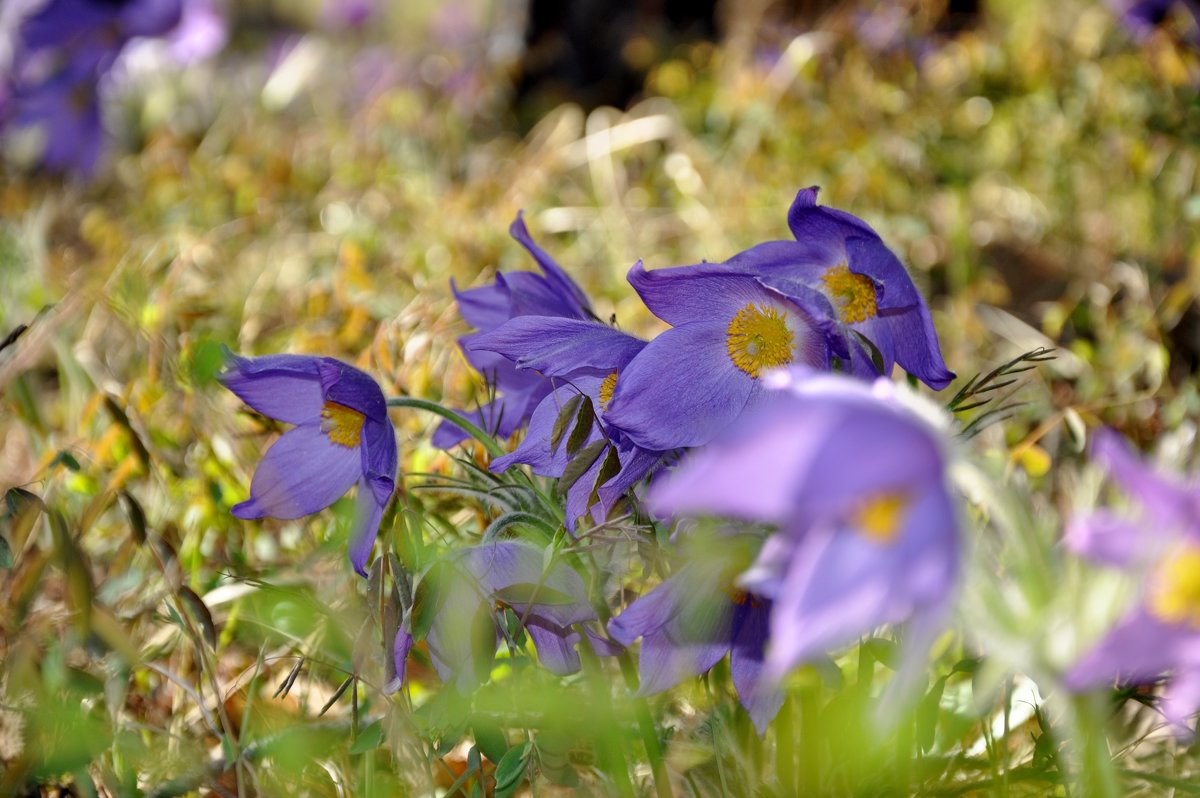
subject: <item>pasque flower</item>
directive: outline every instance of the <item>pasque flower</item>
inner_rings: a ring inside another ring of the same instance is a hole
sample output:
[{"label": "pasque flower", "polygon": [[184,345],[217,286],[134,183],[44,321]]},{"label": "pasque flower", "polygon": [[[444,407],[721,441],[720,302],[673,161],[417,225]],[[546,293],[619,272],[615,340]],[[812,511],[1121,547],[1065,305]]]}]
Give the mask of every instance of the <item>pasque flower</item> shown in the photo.
[{"label": "pasque flower", "polygon": [[465,692],[487,679],[498,644],[504,638],[500,627],[505,611],[511,611],[535,644],[540,663],[553,673],[564,675],[579,671],[581,663],[576,647],[581,641],[580,628],[598,654],[611,655],[620,650],[584,624],[598,618],[587,600],[587,588],[577,571],[560,561],[545,567],[543,549],[521,541],[498,541],[456,551],[426,576],[432,586],[418,589],[417,605],[412,615],[398,633],[394,652],[398,674],[404,674],[404,660],[412,646],[414,626],[426,626],[425,637],[431,661],[442,680]]},{"label": "pasque flower", "polygon": [[773,601],[769,624],[771,642],[765,664],[766,678],[777,679],[792,667],[848,643],[878,625],[911,620],[910,650],[921,652],[944,619],[959,574],[960,540],[954,508],[946,487],[944,447],[935,429],[894,397],[897,389],[885,379],[872,385],[843,376],[787,373],[773,376],[773,384],[783,388],[774,399],[730,429],[722,439],[684,459],[678,470],[653,485],[649,498],[652,509],[671,514],[714,514],[776,524],[780,530],[768,538],[754,565],[737,581],[741,587]]},{"label": "pasque flower", "polygon": [[640,695],[652,695],[705,672],[729,652],[731,675],[739,698],[761,735],[783,703],[783,694],[773,687],[760,685],[772,601],[732,585],[732,575],[710,563],[692,563],[681,568],[674,575],[632,603],[607,625],[613,639],[628,647],[640,636],[642,641],[639,657]]},{"label": "pasque flower", "polygon": [[1187,721],[1200,707],[1200,485],[1160,473],[1144,465],[1115,433],[1105,430],[1096,433],[1092,450],[1094,460],[1107,468],[1117,483],[1140,502],[1142,513],[1122,516],[1106,510],[1072,520],[1064,539],[1071,550],[1104,563],[1125,567],[1143,575],[1144,590],[1137,604],[1124,618],[1067,672],[1066,683],[1071,689],[1082,690],[1113,682],[1148,683],[1158,680],[1164,673],[1174,672],[1161,704],[1165,717],[1179,736],[1192,734]]},{"label": "pasque flower", "polygon": [[269,418],[295,425],[272,444],[255,470],[248,500],[232,507],[232,514],[243,519],[273,518],[292,519],[312,514],[332,504],[357,482],[358,486],[355,520],[348,553],[355,570],[363,576],[385,507],[394,492],[397,467],[397,446],[384,395],[375,380],[360,370],[333,358],[301,355],[272,355],[254,358],[231,356],[220,381],[250,407]]},{"label": "pasque flower", "polygon": [[825,370],[829,365],[830,324],[808,300],[791,298],[761,283],[754,274],[727,264],[705,264],[646,271],[639,260],[627,277],[650,310],[673,327],[652,340],[621,372],[605,417],[644,449],[662,451],[701,445],[711,440],[758,400],[765,372],[796,363]]},{"label": "pasque flower", "polygon": [[849,213],[816,205],[817,186],[799,191],[789,211],[788,222],[796,241],[769,241],[738,254],[727,263],[756,275],[762,284],[810,307],[825,305],[825,315],[834,317],[841,332],[833,353],[849,360],[849,371],[863,377],[890,376],[894,363],[938,391],[955,379],[943,360],[929,309],[902,264],[867,223]]},{"label": "pasque flower", "polygon": [[[530,236],[521,214],[510,225],[510,234],[530,252],[543,273],[523,272],[497,273],[494,284],[460,291],[451,283],[461,315],[477,332],[460,338],[459,342],[468,362],[488,379],[498,394],[495,399],[476,411],[466,414],[468,419],[501,438],[507,438],[528,421],[535,408],[553,390],[550,381],[533,371],[519,369],[510,359],[495,353],[473,347],[472,342],[478,335],[494,330],[512,318],[528,315],[595,320],[589,301],[580,288]],[[467,433],[447,421],[434,434],[433,443],[440,448],[447,448],[463,440]]]},{"label": "pasque flower", "polygon": [[[572,532],[579,517],[590,509],[593,520],[601,523],[617,500],[662,462],[665,453],[640,447],[618,428],[608,423],[606,411],[624,369],[646,345],[644,341],[600,322],[558,317],[523,316],[512,319],[492,332],[477,334],[470,344],[472,349],[494,352],[511,360],[519,369],[533,371],[553,380],[559,385],[539,403],[532,416],[525,439],[512,453],[497,459],[491,467],[500,472],[519,462],[528,465],[541,476],[562,477],[572,457],[564,440],[554,441],[554,428],[565,405],[574,397],[584,395],[591,403],[595,414],[582,449],[594,442],[607,440],[613,448],[596,456],[587,470],[566,489],[566,526]],[[605,472],[606,460],[610,470]]]}]

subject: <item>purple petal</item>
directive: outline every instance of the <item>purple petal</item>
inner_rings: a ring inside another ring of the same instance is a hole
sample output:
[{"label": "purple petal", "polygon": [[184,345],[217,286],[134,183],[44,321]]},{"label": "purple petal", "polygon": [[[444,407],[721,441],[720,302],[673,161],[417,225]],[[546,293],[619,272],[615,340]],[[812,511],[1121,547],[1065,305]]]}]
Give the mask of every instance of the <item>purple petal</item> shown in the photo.
[{"label": "purple petal", "polygon": [[1118,681],[1139,684],[1153,681],[1178,663],[1191,635],[1184,627],[1163,622],[1145,608],[1139,608],[1122,620],[1068,671],[1065,677],[1066,686],[1073,691],[1085,691],[1104,684]]},{"label": "purple petal", "polygon": [[707,443],[743,412],[751,398],[759,389],[758,381],[735,366],[726,351],[726,325],[722,323],[693,323],[669,329],[649,343],[621,374],[604,418],[644,448],[661,451]]},{"label": "purple petal", "polygon": [[393,646],[393,659],[396,675],[401,687],[407,680],[407,659],[414,642],[412,635],[402,628],[397,630]]},{"label": "purple petal", "polygon": [[512,317],[510,293],[502,275],[498,274],[494,285],[477,287],[460,292],[452,279],[451,289],[462,317],[469,325],[477,329],[486,331],[496,328]]},{"label": "purple petal", "polygon": [[685,642],[674,641],[663,631],[644,637],[639,655],[639,695],[646,696],[655,694],[672,687],[689,678],[706,672],[725,655],[729,648],[729,637]]},{"label": "purple petal", "polygon": [[[529,465],[535,474],[553,477],[561,476],[570,458],[566,445],[566,440],[561,440],[556,448],[552,451],[551,441],[554,427],[565,404],[579,393],[573,386],[564,385],[553,392],[542,401],[532,415],[526,435],[522,442],[514,451],[493,461],[490,467],[492,471],[499,473],[518,463]],[[601,433],[594,424],[587,442],[597,439]]]},{"label": "purple petal", "polygon": [[843,238],[851,234],[875,236],[874,230],[862,220],[852,214],[829,207],[820,207],[815,204],[819,187],[815,186],[799,190],[788,212],[788,224],[797,240],[828,238],[832,236],[828,229],[831,224],[836,225],[839,235]]},{"label": "purple petal", "polygon": [[526,621],[525,628],[533,640],[541,664],[553,673],[560,675],[567,675],[578,672],[581,666],[580,657],[575,648],[580,639],[579,633],[566,629],[542,618],[531,615]]},{"label": "purple petal", "polygon": [[1093,458],[1099,463],[1107,467],[1113,478],[1150,513],[1159,527],[1193,526],[1196,515],[1196,487],[1162,474],[1145,464],[1118,433],[1103,428],[1094,434],[1092,449]]},{"label": "purple petal", "polygon": [[315,512],[329,506],[347,491],[361,475],[361,456],[358,448],[349,448],[333,443],[318,424],[306,424],[294,428],[285,433],[270,447],[259,464],[252,479],[250,499],[233,507],[232,512],[236,517],[247,519],[270,517],[281,519],[295,519]]},{"label": "purple petal", "polygon": [[524,222],[523,212],[519,211],[509,228],[510,235],[529,251],[542,269],[548,282],[553,288],[572,316],[579,318],[589,318],[593,316],[589,301],[582,290],[541,247],[534,242]]},{"label": "purple petal", "polygon": [[627,278],[650,310],[659,318],[674,326],[695,322],[711,323],[718,319],[726,323],[739,311],[748,304],[778,303],[780,296],[762,286],[749,274],[739,267],[720,264],[703,264],[675,267],[646,271],[639,260],[629,271]]},{"label": "purple petal", "polygon": [[876,302],[880,311],[892,309],[904,309],[925,304],[907,271],[893,253],[876,236],[870,237],[854,236],[845,240],[849,269],[852,273],[867,276],[876,287]]},{"label": "purple petal", "polygon": [[511,320],[492,332],[473,336],[470,348],[497,353],[516,363],[519,368],[536,370],[545,376],[569,376],[585,370],[610,371],[624,367],[645,345],[645,341],[598,322],[556,317],[522,316]]},{"label": "purple petal", "polygon": [[389,424],[386,401],[378,384],[370,375],[350,365],[333,358],[324,357],[318,359],[317,366],[325,399],[352,409],[375,421]]},{"label": "purple petal", "polygon": [[364,478],[359,480],[355,514],[349,546],[349,557],[356,572],[362,577],[367,578],[366,566],[378,533],[379,526],[386,503],[378,501],[370,481]]},{"label": "purple petal", "polygon": [[1129,566],[1147,559],[1162,541],[1161,530],[1148,525],[1138,525],[1104,510],[1099,510],[1089,515],[1072,519],[1064,531],[1064,542],[1067,548],[1075,553],[1103,563],[1118,566]]},{"label": "purple petal", "polygon": [[274,355],[252,358],[246,358],[234,355],[229,359],[226,371],[220,375],[220,381],[246,404],[263,415],[291,424],[315,423],[319,419],[324,403],[318,368],[319,357],[299,355]]},{"label": "purple petal", "polygon": [[747,711],[759,735],[764,735],[770,722],[779,712],[785,697],[783,692],[762,679],[764,651],[768,637],[769,602],[755,603],[742,607],[735,622],[736,632],[731,649],[730,667],[732,679],[742,705]]},{"label": "purple petal", "polygon": [[1182,739],[1190,739],[1195,735],[1191,721],[1200,708],[1200,664],[1193,661],[1185,667],[1177,669],[1168,688],[1164,692],[1162,698],[1162,710],[1175,735]]},{"label": "purple petal", "polygon": [[542,548],[518,541],[501,541],[466,549],[461,556],[467,570],[488,594],[494,594],[517,585],[542,586],[547,588],[545,596],[534,601],[538,607],[550,606],[546,599],[555,593],[566,598],[562,600],[581,605],[587,605],[587,591],[582,579],[575,570],[560,562],[552,564],[548,571],[543,572],[544,557]]},{"label": "purple petal", "polygon": [[681,579],[673,578],[665,581],[632,603],[618,615],[609,621],[608,630],[611,637],[626,646],[630,646],[638,637],[651,635],[660,631],[679,611],[680,604],[686,591]]}]

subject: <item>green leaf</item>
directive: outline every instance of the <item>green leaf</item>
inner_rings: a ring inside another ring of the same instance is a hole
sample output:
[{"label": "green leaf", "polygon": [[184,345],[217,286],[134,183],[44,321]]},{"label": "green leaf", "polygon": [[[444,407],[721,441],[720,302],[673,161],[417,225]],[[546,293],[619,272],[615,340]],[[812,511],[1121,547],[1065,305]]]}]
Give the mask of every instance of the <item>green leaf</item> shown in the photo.
[{"label": "green leaf", "polygon": [[580,405],[576,423],[567,441],[567,451],[569,455],[574,455],[589,437],[595,421],[595,412],[590,400],[583,400]]},{"label": "green leaf", "polygon": [[198,386],[203,386],[213,381],[221,370],[226,360],[226,347],[221,343],[206,339],[202,339],[192,348],[189,364],[190,375],[194,384]]},{"label": "green leaf", "polygon": [[531,743],[526,742],[509,749],[497,764],[494,776],[496,784],[495,789],[495,798],[507,798],[513,794],[524,779],[528,756],[531,750]]},{"label": "green leaf", "polygon": [[363,754],[374,750],[378,748],[382,742],[383,738],[383,730],[381,721],[377,720],[372,723],[362,730],[357,738],[351,746],[348,752],[352,755]]},{"label": "green leaf", "polygon": [[927,752],[932,748],[936,737],[937,722],[939,717],[941,700],[943,695],[947,677],[944,676],[936,680],[928,692],[921,700],[916,711],[916,740],[922,751]]},{"label": "green leaf", "polygon": [[601,487],[620,472],[621,466],[618,453],[615,447],[610,447],[606,454],[595,482],[592,488],[587,504],[587,509],[599,501],[598,491]]},{"label": "green leaf", "polygon": [[564,403],[552,429],[551,444],[551,454],[556,453],[559,445],[571,421],[575,418],[578,407],[583,398],[582,394],[577,394]]},{"label": "green leaf", "polygon": [[590,468],[609,444],[607,440],[602,438],[591,443],[584,447],[568,462],[558,483],[558,490],[560,494],[565,494]]},{"label": "green leaf", "polygon": [[61,464],[69,470],[73,472],[78,472],[82,469],[76,458],[69,452],[65,450],[60,450],[50,464],[51,467]]},{"label": "green leaf", "polygon": [[217,646],[217,637],[214,622],[211,613],[200,597],[188,587],[184,586],[179,588],[178,594],[201,625],[203,635],[210,648],[215,650]]},{"label": "green leaf", "polygon": [[13,563],[13,559],[10,545],[5,537],[0,534],[0,568],[8,569],[12,567]]},{"label": "green leaf", "polygon": [[509,747],[507,740],[497,724],[485,721],[476,720],[473,725],[473,736],[478,748],[488,760],[494,763],[499,762],[508,751]]}]

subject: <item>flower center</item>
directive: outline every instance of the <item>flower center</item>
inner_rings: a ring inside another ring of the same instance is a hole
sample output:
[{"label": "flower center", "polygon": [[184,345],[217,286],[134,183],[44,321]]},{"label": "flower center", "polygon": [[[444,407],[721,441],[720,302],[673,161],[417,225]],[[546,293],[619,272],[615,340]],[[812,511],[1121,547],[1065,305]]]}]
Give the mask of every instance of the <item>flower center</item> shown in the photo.
[{"label": "flower center", "polygon": [[365,421],[365,415],[353,409],[332,401],[326,401],[321,412],[321,428],[326,434],[332,443],[348,448],[354,448],[360,445],[362,429]]},{"label": "flower center", "polygon": [[903,493],[885,492],[870,497],[859,505],[852,513],[852,521],[861,533],[871,540],[880,543],[890,543],[899,532],[909,500]]},{"label": "flower center", "polygon": [[792,362],[794,358],[795,345],[793,332],[788,328],[783,312],[769,305],[749,303],[737,312],[728,325],[726,339],[727,352],[735,366],[752,377],[757,379],[764,370],[782,366]]},{"label": "flower center", "polygon": [[1165,622],[1186,624],[1193,628],[1200,629],[1200,547],[1192,545],[1165,558],[1160,565],[1157,574],[1157,583],[1150,594],[1150,610]]},{"label": "flower center", "polygon": [[852,273],[844,261],[824,272],[822,276],[827,292],[837,305],[842,322],[848,324],[861,322],[876,316],[878,312],[875,288],[871,280],[864,275]]},{"label": "flower center", "polygon": [[601,410],[605,411],[612,398],[616,387],[618,376],[618,372],[614,370],[604,378],[599,389],[599,398]]},{"label": "flower center", "polygon": [[748,592],[735,587],[724,588],[724,592],[731,602],[737,606],[742,607],[748,604],[752,609],[761,606],[761,600],[756,596]]}]

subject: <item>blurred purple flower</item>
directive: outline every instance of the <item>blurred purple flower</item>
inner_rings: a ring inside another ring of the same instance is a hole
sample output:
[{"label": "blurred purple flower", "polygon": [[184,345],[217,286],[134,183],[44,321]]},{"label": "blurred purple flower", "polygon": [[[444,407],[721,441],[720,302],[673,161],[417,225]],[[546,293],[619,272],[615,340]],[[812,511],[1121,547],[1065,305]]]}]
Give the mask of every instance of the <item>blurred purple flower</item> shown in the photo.
[{"label": "blurred purple flower", "polygon": [[[554,442],[552,433],[564,405],[580,393],[591,402],[596,415],[582,448],[596,441],[608,440],[614,449],[597,457],[586,471],[566,489],[566,527],[573,532],[578,518],[590,509],[593,521],[602,522],[619,498],[662,462],[664,452],[642,449],[608,421],[606,411],[623,370],[646,345],[644,341],[594,320],[537,316],[518,316],[490,332],[475,335],[469,345],[471,350],[493,352],[511,360],[519,370],[531,370],[553,380],[559,386],[540,402],[531,417],[528,432],[517,450],[494,461],[491,468],[498,473],[517,463],[528,464],[537,475],[561,478],[571,458],[565,440]],[[613,473],[602,473],[610,455],[617,458]]]},{"label": "blurred purple flower", "polygon": [[179,23],[182,12],[182,0],[50,0],[20,26],[20,49],[27,54],[48,50],[61,51],[75,61],[87,63],[102,69],[107,68],[123,46],[134,37],[164,35]]},{"label": "blurred purple flower", "polygon": [[324,26],[331,29],[354,28],[361,28],[369,22],[376,16],[379,10],[378,0],[326,0],[321,13],[321,21]]},{"label": "blurred purple flower", "polygon": [[768,370],[798,363],[822,369],[829,368],[829,324],[806,299],[794,300],[763,284],[753,274],[731,265],[705,264],[646,271],[639,260],[627,277],[651,311],[673,327],[652,340],[624,369],[614,391],[605,417],[642,447],[656,452],[705,444],[759,400],[762,376]]},{"label": "blurred purple flower", "polygon": [[730,651],[730,670],[737,693],[760,735],[779,711],[785,696],[772,686],[759,686],[772,602],[733,586],[731,575],[707,564],[690,564],[631,604],[607,625],[613,639],[628,647],[640,636],[642,641],[639,659],[640,695],[654,695],[707,671]]},{"label": "blurred purple flower", "polygon": [[1148,37],[1169,18],[1177,8],[1190,14],[1193,22],[1189,40],[1193,46],[1200,45],[1200,3],[1195,0],[1110,0],[1110,6],[1132,36],[1139,41]]},{"label": "blurred purple flower", "polygon": [[97,79],[91,66],[70,62],[55,75],[34,87],[15,86],[11,95],[11,114],[6,121],[15,129],[34,131],[39,138],[41,164],[52,171],[73,171],[87,176],[94,171],[104,144],[105,134],[101,118]]},{"label": "blurred purple flower", "polygon": [[[817,186],[799,191],[788,213],[788,222],[796,241],[768,241],[736,255],[727,264],[756,275],[762,284],[809,307],[824,306],[826,315],[836,320],[842,334],[834,345],[834,354],[850,360],[850,372],[862,377],[889,376],[895,363],[937,391],[947,386],[956,376],[946,368],[928,307],[902,264],[864,221],[842,210],[816,206]],[[882,362],[875,364],[872,346]]]},{"label": "blurred purple flower", "polygon": [[[541,664],[552,672],[563,676],[579,671],[581,663],[576,647],[582,639],[579,629],[583,629],[590,643],[599,655],[612,655],[620,649],[584,625],[598,618],[587,600],[587,588],[578,573],[563,562],[555,562],[546,570],[543,549],[520,541],[498,541],[454,552],[439,570],[428,573],[432,588],[418,588],[419,597],[413,613],[426,615],[425,638],[432,663],[442,681],[466,692],[487,679],[502,632],[503,611],[510,609],[533,641]],[[412,645],[413,625],[422,621],[410,617],[407,626],[398,632],[395,648],[397,674],[404,673],[404,661]]]},{"label": "blurred purple flower", "polygon": [[350,560],[358,573],[364,576],[384,508],[394,492],[397,467],[397,445],[382,390],[368,374],[333,358],[298,355],[273,355],[255,358],[230,357],[221,382],[258,413],[295,426],[271,445],[255,471],[248,500],[232,507],[232,514],[243,519],[273,518],[296,519],[328,507],[358,481],[356,513],[349,549]]},{"label": "blurred purple flower", "polygon": [[1081,555],[1146,574],[1144,592],[1137,606],[1066,673],[1067,687],[1080,691],[1116,681],[1135,683],[1150,683],[1173,670],[1170,687],[1164,692],[1162,711],[1178,736],[1191,736],[1188,719],[1200,709],[1200,485],[1158,473],[1143,464],[1116,433],[1104,429],[1095,435],[1092,451],[1093,459],[1106,467],[1118,483],[1141,504],[1142,514],[1132,517],[1102,511],[1073,520],[1064,534],[1067,547]]},{"label": "blurred purple flower", "polygon": [[[459,292],[452,282],[452,287],[462,317],[479,332],[459,338],[459,343],[468,362],[494,385],[498,396],[478,411],[465,414],[468,419],[500,438],[507,438],[527,422],[537,406],[553,389],[550,380],[530,370],[521,370],[510,360],[502,355],[473,348],[472,342],[476,336],[494,330],[514,317],[529,315],[595,320],[590,304],[582,290],[530,236],[521,214],[520,212],[510,227],[510,234],[529,251],[542,270],[542,275],[530,272],[497,273],[494,284]],[[444,422],[435,432],[432,443],[439,448],[449,448],[465,439],[467,434],[451,422]]]},{"label": "blurred purple flower", "polygon": [[847,644],[878,625],[911,621],[908,665],[900,682],[905,683],[944,621],[959,574],[960,546],[955,512],[945,484],[945,455],[933,428],[886,394],[896,388],[883,379],[872,386],[840,375],[780,375],[773,383],[787,388],[713,444],[684,460],[677,472],[663,476],[651,489],[650,504],[655,511],[676,514],[712,513],[780,525],[780,532],[769,537],[753,567],[738,580],[741,586],[773,601],[769,627],[771,643],[765,666],[766,677],[774,682],[791,668]]}]

